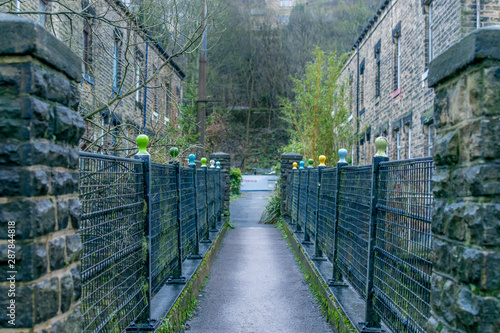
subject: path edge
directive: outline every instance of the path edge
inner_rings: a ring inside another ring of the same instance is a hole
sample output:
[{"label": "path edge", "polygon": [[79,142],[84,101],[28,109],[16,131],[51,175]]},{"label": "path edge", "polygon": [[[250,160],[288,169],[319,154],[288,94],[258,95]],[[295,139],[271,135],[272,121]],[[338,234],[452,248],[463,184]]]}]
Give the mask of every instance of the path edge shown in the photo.
[{"label": "path edge", "polygon": [[220,231],[204,256],[201,262],[191,278],[173,304],[166,316],[162,321],[159,326],[157,333],[183,332],[182,325],[188,318],[190,313],[195,307],[197,297],[205,279],[208,275],[212,265],[221,246],[229,225],[229,217],[223,217],[225,220]]},{"label": "path edge", "polygon": [[281,227],[283,234],[293,253],[300,267],[307,276],[306,280],[309,284],[311,290],[317,297],[321,304],[322,309],[325,309],[324,314],[335,333],[352,333],[357,332],[355,323],[352,323],[340,306],[321,275],[316,268],[313,262],[312,262],[288,224],[282,218],[281,223]]}]

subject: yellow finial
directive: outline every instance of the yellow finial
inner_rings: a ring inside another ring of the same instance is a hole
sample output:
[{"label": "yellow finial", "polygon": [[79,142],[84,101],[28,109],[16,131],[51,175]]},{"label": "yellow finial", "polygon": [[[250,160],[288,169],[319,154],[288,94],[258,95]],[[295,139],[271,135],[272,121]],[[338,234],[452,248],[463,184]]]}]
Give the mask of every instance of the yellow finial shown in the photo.
[{"label": "yellow finial", "polygon": [[326,163],[326,157],[324,155],[320,155],[322,156],[319,156],[319,162],[320,162],[319,166],[326,166],[325,161]]},{"label": "yellow finial", "polygon": [[293,169],[297,169],[297,162],[293,162]]}]

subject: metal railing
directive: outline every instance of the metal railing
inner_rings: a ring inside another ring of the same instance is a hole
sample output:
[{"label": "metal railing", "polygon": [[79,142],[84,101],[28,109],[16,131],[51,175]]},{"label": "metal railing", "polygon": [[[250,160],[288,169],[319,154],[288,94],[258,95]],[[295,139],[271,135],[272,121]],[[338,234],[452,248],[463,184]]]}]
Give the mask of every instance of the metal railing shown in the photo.
[{"label": "metal railing", "polygon": [[221,219],[222,196],[221,183],[222,174],[220,169],[182,167],[178,164],[163,164],[151,162],[149,155],[136,155],[136,160],[81,152],[80,157],[80,200],[82,204],[82,216],[79,229],[83,245],[83,252],[81,260],[83,332],[123,332],[132,323],[137,326],[154,326],[151,320],[151,299],[167,283],[185,283],[182,273],[182,262],[189,258],[199,258],[199,242],[203,235],[205,241],[210,242],[208,220],[214,224]]},{"label": "metal railing", "polygon": [[304,244],[314,240],[314,259],[329,259],[333,265],[332,277],[329,281],[330,286],[341,286],[350,285],[366,302],[364,331],[378,331],[381,326],[381,318],[388,327],[396,332],[425,332],[425,324],[430,315],[431,242],[431,214],[433,198],[431,188],[431,176],[435,166],[431,157],[390,162],[384,157],[375,157],[373,165],[361,166],[349,166],[343,160],[334,168],[320,167],[291,170],[287,177],[287,191],[289,206],[290,221]]}]

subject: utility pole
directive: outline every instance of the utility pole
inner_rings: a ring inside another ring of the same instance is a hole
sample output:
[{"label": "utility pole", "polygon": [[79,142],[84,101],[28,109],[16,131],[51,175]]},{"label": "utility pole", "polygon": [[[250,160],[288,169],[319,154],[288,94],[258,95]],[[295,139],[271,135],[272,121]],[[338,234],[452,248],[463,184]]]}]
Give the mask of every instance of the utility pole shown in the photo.
[{"label": "utility pole", "polygon": [[207,10],[207,4],[206,0],[204,0],[204,5],[202,15],[202,27],[203,31],[201,47],[201,51],[199,61],[199,74],[198,97],[198,104],[197,129],[199,134],[198,141],[201,148],[200,157],[204,156],[205,131],[206,119],[206,107],[207,94],[206,90],[207,84],[207,30],[206,22]]}]

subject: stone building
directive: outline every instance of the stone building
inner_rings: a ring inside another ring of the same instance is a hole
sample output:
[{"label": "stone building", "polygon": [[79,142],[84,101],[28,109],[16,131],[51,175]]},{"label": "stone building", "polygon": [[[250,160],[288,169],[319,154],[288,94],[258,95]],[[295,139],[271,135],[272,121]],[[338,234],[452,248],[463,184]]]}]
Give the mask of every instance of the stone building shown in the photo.
[{"label": "stone building", "polygon": [[[43,26],[72,49],[83,61],[82,67],[83,79],[80,87],[81,99],[79,112],[84,116],[94,114],[86,119],[86,130],[80,144],[81,149],[110,154],[127,155],[129,149],[135,149],[134,138],[142,132],[158,139],[164,137],[169,129],[175,126],[178,113],[177,105],[182,101],[184,72],[169,56],[161,44],[152,37],[151,33],[141,26],[134,14],[137,10],[132,1],[87,0],[77,1],[63,0],[51,2],[43,0],[32,0],[18,1],[14,0],[0,7],[2,11],[14,11],[21,12],[21,16],[31,18]],[[83,15],[56,15],[66,10],[65,6]],[[141,87],[146,80],[150,80],[145,86]],[[47,11],[50,15],[40,14]],[[84,18],[85,13],[90,18]]]},{"label": "stone building", "polygon": [[391,160],[430,156],[432,148],[435,130],[433,124],[433,112],[434,90],[428,86],[427,80],[429,64],[433,59],[467,34],[478,27],[500,24],[500,0],[494,0],[385,0],[372,18],[352,47],[352,53],[344,68],[342,76],[346,81],[352,114],[349,119],[359,139],[352,150],[353,164],[370,164],[374,153],[372,148],[376,137],[382,135],[389,139],[388,153]]}]

